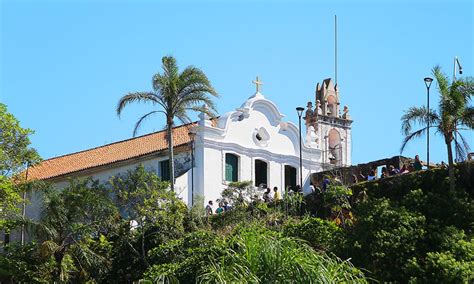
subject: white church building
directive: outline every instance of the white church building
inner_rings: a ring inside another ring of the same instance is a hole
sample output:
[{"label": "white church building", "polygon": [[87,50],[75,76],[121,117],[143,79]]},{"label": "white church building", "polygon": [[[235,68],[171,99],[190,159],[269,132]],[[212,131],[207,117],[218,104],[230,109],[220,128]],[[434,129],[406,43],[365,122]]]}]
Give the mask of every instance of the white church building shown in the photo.
[{"label": "white church building", "polygon": [[[181,199],[189,205],[195,201],[197,196],[204,196],[205,200],[216,200],[230,182],[251,180],[255,186],[264,185],[271,187],[277,186],[280,190],[299,184],[303,179],[303,187],[309,187],[311,174],[335,166],[346,166],[351,164],[351,121],[346,106],[341,116],[339,91],[330,78],[317,85],[314,102],[308,102],[307,107],[302,116],[302,145],[301,149],[302,169],[300,174],[300,138],[298,123],[286,121],[275,103],[267,99],[259,90],[259,80],[256,79],[257,91],[238,108],[213,119],[201,113],[197,122],[175,127],[173,132],[175,160],[175,189]],[[134,168],[141,164],[148,170],[156,172],[162,179],[169,180],[168,153],[165,131],[161,131],[62,156],[51,158],[29,169],[28,179],[37,179],[49,181],[59,188],[64,187],[70,178],[92,177],[105,183],[112,177]],[[27,207],[27,217],[37,218],[39,213],[39,202],[33,202]]]}]

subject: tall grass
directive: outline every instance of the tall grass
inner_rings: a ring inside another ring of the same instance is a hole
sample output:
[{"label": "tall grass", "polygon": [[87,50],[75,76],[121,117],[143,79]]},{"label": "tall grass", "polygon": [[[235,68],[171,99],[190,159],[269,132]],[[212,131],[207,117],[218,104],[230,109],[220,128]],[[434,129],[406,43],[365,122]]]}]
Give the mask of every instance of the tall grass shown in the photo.
[{"label": "tall grass", "polygon": [[280,236],[274,232],[250,227],[241,231],[227,240],[229,249],[222,257],[210,261],[210,265],[202,269],[197,282],[204,283],[320,283],[367,283],[362,272],[354,267],[350,262],[341,260],[334,256],[329,256],[317,252],[301,240]]}]

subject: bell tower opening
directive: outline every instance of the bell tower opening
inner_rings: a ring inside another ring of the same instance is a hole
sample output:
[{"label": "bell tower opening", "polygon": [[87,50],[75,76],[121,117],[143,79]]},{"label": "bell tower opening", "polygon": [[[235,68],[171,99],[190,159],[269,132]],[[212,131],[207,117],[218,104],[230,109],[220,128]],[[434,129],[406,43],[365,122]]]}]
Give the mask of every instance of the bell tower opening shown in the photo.
[{"label": "bell tower opening", "polygon": [[337,117],[338,113],[337,112],[337,100],[333,95],[329,95],[327,98],[327,115],[333,117]]},{"label": "bell tower opening", "polygon": [[337,165],[342,165],[342,146],[340,133],[335,129],[331,129],[328,134],[328,150],[327,148],[329,162],[332,164]]}]

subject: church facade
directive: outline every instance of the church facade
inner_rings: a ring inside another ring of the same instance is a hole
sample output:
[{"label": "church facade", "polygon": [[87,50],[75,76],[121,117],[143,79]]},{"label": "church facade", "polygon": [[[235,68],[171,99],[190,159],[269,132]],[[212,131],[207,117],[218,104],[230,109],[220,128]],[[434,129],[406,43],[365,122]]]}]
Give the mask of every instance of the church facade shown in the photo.
[{"label": "church facade", "polygon": [[[309,187],[311,174],[331,167],[351,165],[351,121],[346,106],[340,116],[339,91],[330,78],[317,85],[314,102],[308,102],[303,121],[301,151],[302,172],[300,172],[300,140],[298,124],[286,121],[274,102],[265,98],[259,89],[239,107],[216,118],[207,117],[204,113],[200,114],[197,122],[175,127],[173,132],[175,160],[175,189],[180,198],[189,205],[193,204],[197,196],[204,196],[205,200],[216,200],[230,182],[251,180],[255,186],[276,186],[281,190],[299,184],[303,180],[303,187]],[[141,164],[148,170],[154,172],[164,180],[170,179],[168,168],[168,152],[165,131],[162,131],[46,160],[28,170],[28,179],[38,179],[52,182],[58,189],[66,186],[69,178],[91,177],[105,183],[112,177],[132,169]],[[32,201],[26,210],[27,217],[39,218],[40,204],[38,193],[33,192],[28,194]]]}]

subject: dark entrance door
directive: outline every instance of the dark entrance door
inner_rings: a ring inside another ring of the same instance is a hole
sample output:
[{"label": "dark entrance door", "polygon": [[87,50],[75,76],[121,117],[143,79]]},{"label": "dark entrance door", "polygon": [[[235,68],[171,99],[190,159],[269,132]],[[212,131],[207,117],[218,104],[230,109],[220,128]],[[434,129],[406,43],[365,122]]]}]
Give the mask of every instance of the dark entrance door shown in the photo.
[{"label": "dark entrance door", "polygon": [[265,161],[259,160],[255,160],[255,186],[259,186],[262,184],[268,185],[267,184],[267,164]]},{"label": "dark entrance door", "polygon": [[284,170],[285,168],[285,189],[289,188],[287,187],[292,187],[292,188],[296,186],[296,178],[297,180],[296,173],[296,168],[293,167],[288,165],[285,165]]}]

